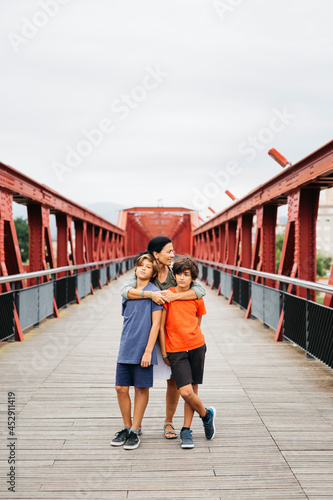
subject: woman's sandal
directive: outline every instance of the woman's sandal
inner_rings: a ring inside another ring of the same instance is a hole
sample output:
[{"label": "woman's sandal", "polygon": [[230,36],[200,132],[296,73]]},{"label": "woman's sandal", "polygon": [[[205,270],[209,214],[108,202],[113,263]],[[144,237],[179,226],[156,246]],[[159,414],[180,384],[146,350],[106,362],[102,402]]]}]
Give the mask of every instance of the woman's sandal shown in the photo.
[{"label": "woman's sandal", "polygon": [[[175,430],[174,425],[170,422],[165,422],[164,427],[164,435],[166,439],[173,439],[177,438],[177,432]],[[172,430],[166,430],[167,425],[172,427]],[[167,434],[172,434],[172,436],[167,436]]]}]

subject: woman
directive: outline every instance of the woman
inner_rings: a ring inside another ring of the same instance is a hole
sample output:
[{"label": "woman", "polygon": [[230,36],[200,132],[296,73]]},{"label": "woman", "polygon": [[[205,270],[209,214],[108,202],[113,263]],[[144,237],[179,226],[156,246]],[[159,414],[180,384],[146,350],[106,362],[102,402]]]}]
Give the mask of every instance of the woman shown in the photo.
[{"label": "woman", "polygon": [[[161,291],[151,292],[151,299],[158,304],[162,304],[176,300],[191,300],[203,297],[206,293],[204,286],[197,281],[193,282],[190,290],[180,294],[170,292],[168,288],[176,286],[176,282],[171,267],[172,261],[175,255],[171,239],[164,236],[157,236],[148,243],[148,252],[154,256],[158,264],[158,271],[157,275],[152,281]],[[167,380],[166,403],[166,415],[164,427],[164,434],[167,439],[173,439],[178,437],[173,425],[173,418],[177,408],[179,397],[179,393],[169,367],[163,362],[159,346],[160,345],[156,345],[158,358],[158,364],[154,369],[154,378]],[[122,297],[132,299],[150,298],[150,293],[136,288],[136,278],[134,277],[126,282],[121,291]]]}]

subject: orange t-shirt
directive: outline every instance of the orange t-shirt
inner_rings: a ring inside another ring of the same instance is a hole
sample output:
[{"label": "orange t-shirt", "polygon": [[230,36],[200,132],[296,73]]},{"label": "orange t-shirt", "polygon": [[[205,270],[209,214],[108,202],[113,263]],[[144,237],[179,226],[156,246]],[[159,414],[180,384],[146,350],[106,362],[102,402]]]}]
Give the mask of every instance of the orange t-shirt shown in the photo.
[{"label": "orange t-shirt", "polygon": [[[207,313],[204,302],[202,298],[198,299],[181,301],[179,300],[163,304],[167,312],[165,328],[166,348],[167,352],[178,352],[192,350],[197,348],[203,346],[205,342],[205,338],[198,324],[197,318]],[[175,287],[169,289],[174,293],[176,293]]]}]

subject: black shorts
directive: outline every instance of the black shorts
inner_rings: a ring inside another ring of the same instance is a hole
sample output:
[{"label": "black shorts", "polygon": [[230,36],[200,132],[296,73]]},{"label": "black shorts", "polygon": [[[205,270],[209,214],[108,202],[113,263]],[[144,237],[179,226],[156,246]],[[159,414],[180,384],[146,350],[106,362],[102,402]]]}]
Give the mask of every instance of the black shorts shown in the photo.
[{"label": "black shorts", "polygon": [[202,384],[203,378],[206,348],[206,343],[202,346],[193,350],[170,353],[166,353],[171,366],[172,374],[178,389],[186,385],[193,384]]}]

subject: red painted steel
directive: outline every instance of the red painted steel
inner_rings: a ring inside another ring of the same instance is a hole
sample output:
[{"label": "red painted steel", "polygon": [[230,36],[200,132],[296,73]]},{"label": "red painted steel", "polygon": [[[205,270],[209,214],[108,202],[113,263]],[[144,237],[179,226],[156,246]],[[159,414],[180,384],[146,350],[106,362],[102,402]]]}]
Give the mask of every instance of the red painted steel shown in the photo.
[{"label": "red painted steel", "polygon": [[[320,189],[333,187],[333,140],[324,146],[294,165],[289,167],[276,176],[206,222],[193,232],[194,240],[194,256],[200,259],[229,264],[238,265],[275,274],[276,248],[276,225],[277,207],[288,204],[288,218],[278,273],[310,281],[316,281],[316,224]],[[295,290],[291,287],[287,290],[301,297],[305,297],[306,291],[298,286]],[[256,224],[254,244],[252,246],[252,217],[256,213]],[[328,294],[324,300],[324,305],[333,306],[333,298]],[[282,339],[282,317],[276,335],[276,339]],[[310,299],[315,301],[315,291],[310,291]],[[247,311],[247,317],[251,316],[251,301]],[[274,282],[267,280],[266,286],[275,286]],[[333,283],[333,269],[329,283]],[[250,260],[250,265],[245,265],[245,259]],[[219,234],[219,246],[216,238]]]},{"label": "red painted steel", "polygon": [[[12,207],[13,201],[27,206],[29,230],[29,265],[28,270],[32,272],[79,263],[103,260],[106,255],[110,258],[118,258],[126,255],[124,246],[125,234],[123,230],[85,208],[69,200],[46,186],[42,185],[7,165],[0,163],[0,275],[23,274],[24,270],[14,223]],[[56,215],[57,229],[57,254],[55,259],[53,252],[49,220],[51,213]],[[15,334],[17,339],[24,340],[17,313],[15,308]],[[27,285],[23,279],[19,286],[24,289]],[[2,291],[9,291],[11,286],[7,284]],[[54,300],[54,314],[58,315],[57,307]],[[28,286],[35,284],[37,280],[29,280]],[[75,236],[73,233],[72,222],[74,222]],[[44,276],[44,281],[50,279]]]}]

